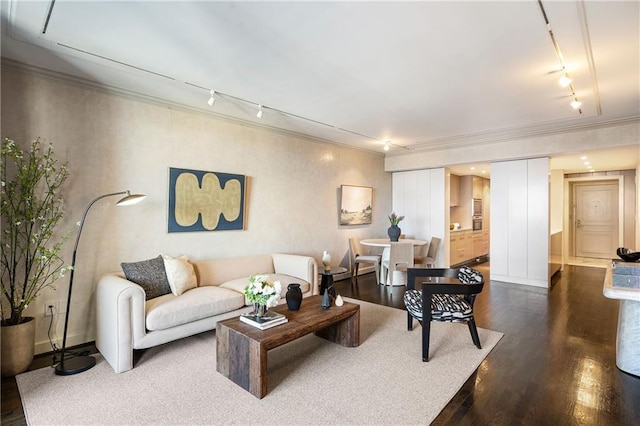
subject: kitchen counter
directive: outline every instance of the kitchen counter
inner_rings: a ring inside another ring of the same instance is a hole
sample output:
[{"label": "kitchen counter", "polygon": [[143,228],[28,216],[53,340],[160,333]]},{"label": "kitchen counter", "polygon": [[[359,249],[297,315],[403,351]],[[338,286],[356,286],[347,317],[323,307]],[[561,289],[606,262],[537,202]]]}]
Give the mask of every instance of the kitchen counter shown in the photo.
[{"label": "kitchen counter", "polygon": [[465,231],[470,231],[473,229],[471,228],[460,228],[458,229],[450,230],[451,233],[453,233]]}]

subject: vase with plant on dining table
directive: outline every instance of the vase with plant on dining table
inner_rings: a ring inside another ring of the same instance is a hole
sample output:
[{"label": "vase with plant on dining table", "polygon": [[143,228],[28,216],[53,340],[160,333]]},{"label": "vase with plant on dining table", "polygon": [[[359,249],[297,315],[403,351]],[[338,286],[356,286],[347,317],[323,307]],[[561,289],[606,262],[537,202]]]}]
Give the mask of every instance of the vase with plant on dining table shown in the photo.
[{"label": "vase with plant on dining table", "polygon": [[387,232],[391,242],[397,242],[402,232],[398,225],[400,221],[404,220],[404,216],[399,216],[392,212],[388,217],[390,221],[391,226],[389,227]]}]

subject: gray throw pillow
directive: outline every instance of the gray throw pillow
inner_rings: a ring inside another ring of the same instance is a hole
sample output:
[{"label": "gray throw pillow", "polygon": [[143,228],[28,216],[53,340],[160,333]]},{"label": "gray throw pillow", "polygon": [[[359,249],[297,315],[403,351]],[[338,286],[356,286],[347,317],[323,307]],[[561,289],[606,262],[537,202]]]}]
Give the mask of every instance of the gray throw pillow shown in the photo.
[{"label": "gray throw pillow", "polygon": [[164,262],[161,255],[152,259],[131,263],[121,263],[121,266],[127,280],[131,281],[141,286],[145,292],[145,299],[148,300],[160,296],[171,293],[171,291],[167,277]]}]

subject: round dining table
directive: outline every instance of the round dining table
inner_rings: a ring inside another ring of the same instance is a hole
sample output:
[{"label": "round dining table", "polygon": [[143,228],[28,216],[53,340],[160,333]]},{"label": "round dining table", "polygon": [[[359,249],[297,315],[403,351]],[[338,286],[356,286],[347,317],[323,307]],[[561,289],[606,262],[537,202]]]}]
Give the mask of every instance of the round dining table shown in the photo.
[{"label": "round dining table", "polygon": [[[389,254],[390,250],[391,242],[389,238],[375,238],[371,239],[366,239],[360,240],[360,244],[371,247],[383,247],[382,260],[389,260]],[[413,244],[413,247],[426,245],[427,241],[423,240],[402,238],[397,242],[409,243]],[[386,278],[387,272],[385,267],[381,265],[380,271],[379,282],[382,285],[386,285]]]}]

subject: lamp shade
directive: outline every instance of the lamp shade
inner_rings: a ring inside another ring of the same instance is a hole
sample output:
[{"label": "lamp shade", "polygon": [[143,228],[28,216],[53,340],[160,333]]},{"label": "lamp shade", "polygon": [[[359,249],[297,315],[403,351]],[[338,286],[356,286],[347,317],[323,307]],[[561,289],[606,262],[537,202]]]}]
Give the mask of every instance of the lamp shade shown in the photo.
[{"label": "lamp shade", "polygon": [[124,206],[135,204],[141,201],[145,198],[146,198],[146,194],[131,194],[127,190],[127,195],[121,199],[115,205]]}]

